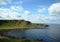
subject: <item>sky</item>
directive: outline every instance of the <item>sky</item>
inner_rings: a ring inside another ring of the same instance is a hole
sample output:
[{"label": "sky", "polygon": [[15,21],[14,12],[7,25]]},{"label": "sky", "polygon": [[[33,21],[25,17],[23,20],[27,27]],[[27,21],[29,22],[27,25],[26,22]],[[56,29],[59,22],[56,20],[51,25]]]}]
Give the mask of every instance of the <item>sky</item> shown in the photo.
[{"label": "sky", "polygon": [[33,23],[53,23],[60,24],[60,0],[0,0],[0,20],[20,20],[25,19],[23,20],[29,21]]}]

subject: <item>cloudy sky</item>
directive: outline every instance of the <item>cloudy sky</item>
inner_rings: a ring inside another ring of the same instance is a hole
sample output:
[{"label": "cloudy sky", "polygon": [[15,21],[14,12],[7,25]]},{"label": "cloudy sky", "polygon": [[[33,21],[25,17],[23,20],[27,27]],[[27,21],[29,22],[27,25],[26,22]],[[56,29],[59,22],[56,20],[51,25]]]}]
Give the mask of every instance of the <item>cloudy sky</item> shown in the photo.
[{"label": "cloudy sky", "polygon": [[21,20],[22,19],[33,22],[34,23],[54,23],[58,24],[56,23],[60,24],[60,0],[0,0],[0,20]]}]

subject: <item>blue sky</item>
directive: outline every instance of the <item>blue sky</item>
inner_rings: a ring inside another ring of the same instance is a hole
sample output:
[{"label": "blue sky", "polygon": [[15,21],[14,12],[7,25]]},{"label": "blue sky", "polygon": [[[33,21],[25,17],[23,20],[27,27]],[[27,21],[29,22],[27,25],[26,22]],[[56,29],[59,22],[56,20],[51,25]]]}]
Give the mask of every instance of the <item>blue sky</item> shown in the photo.
[{"label": "blue sky", "polygon": [[[0,20],[4,19],[3,20],[20,20],[20,19],[23,19],[28,21],[30,21],[34,23],[59,23],[60,20],[59,18],[60,18],[60,14],[59,11],[60,11],[60,8],[59,8],[60,7],[59,4],[60,4],[60,1],[59,0],[0,0]],[[56,18],[56,17],[58,17]],[[58,20],[59,20],[59,21]]]}]

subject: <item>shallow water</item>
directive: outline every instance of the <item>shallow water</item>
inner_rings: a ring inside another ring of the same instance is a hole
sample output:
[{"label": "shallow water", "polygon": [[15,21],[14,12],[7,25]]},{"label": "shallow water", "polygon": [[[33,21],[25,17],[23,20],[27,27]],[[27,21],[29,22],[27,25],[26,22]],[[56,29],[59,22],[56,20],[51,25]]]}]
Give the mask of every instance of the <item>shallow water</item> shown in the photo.
[{"label": "shallow water", "polygon": [[12,30],[7,32],[8,37],[9,36],[12,36],[13,38],[13,36],[16,37],[22,38],[25,37],[31,39],[40,39],[38,40],[43,39],[44,41],[45,42],[60,42],[60,25],[58,24],[50,24],[49,27],[46,28],[45,26],[46,29],[31,29],[23,30],[21,33],[21,30]]}]

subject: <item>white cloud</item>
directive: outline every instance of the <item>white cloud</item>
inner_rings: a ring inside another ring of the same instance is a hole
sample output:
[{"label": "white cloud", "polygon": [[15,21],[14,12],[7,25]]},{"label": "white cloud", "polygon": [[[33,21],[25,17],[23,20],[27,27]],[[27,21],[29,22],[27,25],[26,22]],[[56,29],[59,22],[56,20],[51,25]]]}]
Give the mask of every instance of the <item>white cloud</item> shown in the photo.
[{"label": "white cloud", "polygon": [[53,23],[60,24],[60,17],[59,16],[55,17],[51,16],[46,16],[48,17],[44,17],[44,23]]},{"label": "white cloud", "polygon": [[10,9],[14,11],[23,11],[24,10],[22,6],[11,6]]},{"label": "white cloud", "polygon": [[51,15],[60,15],[60,3],[55,3],[53,4],[48,8],[50,16]]},{"label": "white cloud", "polygon": [[22,19],[21,15],[17,12],[13,12],[11,9],[5,8],[0,8],[0,20],[3,19],[11,20],[14,19],[12,20],[17,19],[15,20],[19,19]]},{"label": "white cloud", "polygon": [[[31,14],[31,12],[27,10],[25,10],[23,15],[23,19],[28,20],[34,23],[60,23],[60,3],[55,3],[51,5],[48,9],[50,15],[49,16],[45,16],[38,14]],[[41,12],[42,12],[46,11],[47,10],[43,8]],[[44,10],[45,11],[43,11],[43,10]]]},{"label": "white cloud", "polygon": [[11,3],[11,0],[0,0],[0,5],[3,5],[1,4],[5,5]]},{"label": "white cloud", "polygon": [[34,23],[43,23],[44,21],[43,17],[44,18],[43,14],[42,16],[39,14],[31,14],[31,13],[27,15],[25,14],[23,15],[23,19],[28,20],[26,21],[30,21]]},{"label": "white cloud", "polygon": [[45,22],[52,23],[60,23],[60,3],[55,3],[51,5],[48,9],[50,15],[46,17],[45,18]]},{"label": "white cloud", "polygon": [[40,13],[42,13],[46,12],[46,8],[42,7],[40,7],[36,10]]},{"label": "white cloud", "polygon": [[[28,20],[28,17],[31,17],[27,14],[30,14],[30,11],[26,10],[24,11],[23,7],[17,6],[12,6],[9,8],[0,8],[0,21],[1,19],[5,19],[9,20],[10,18],[10,20],[14,19],[12,20],[17,19],[15,20],[20,19],[24,19]],[[23,10],[24,14],[20,14],[20,12],[22,12]]]},{"label": "white cloud", "polygon": [[16,5],[20,4],[20,5],[24,2],[20,0],[0,0],[0,5],[12,4],[16,4]]},{"label": "white cloud", "polygon": [[[33,18],[32,22],[33,20],[33,22],[42,23],[53,23],[60,24],[60,3],[55,3],[53,4],[48,8],[49,16],[45,16],[41,15],[32,16]],[[43,11],[42,10],[42,12],[43,12]],[[38,18],[37,19],[37,17],[38,17]]]},{"label": "white cloud", "polygon": [[36,15],[32,14],[30,17],[31,20],[30,21],[34,23],[43,23],[44,22],[43,17],[45,16],[38,14],[34,14]]},{"label": "white cloud", "polygon": [[23,19],[24,19],[28,21],[30,21],[34,23],[39,23],[43,22],[42,17],[40,14],[31,14],[31,12],[27,10],[25,10],[23,15]]},{"label": "white cloud", "polygon": [[0,4],[7,4],[7,0],[0,0]]},{"label": "white cloud", "polygon": [[30,11],[26,10],[24,12],[25,15],[29,15],[30,13]]},{"label": "white cloud", "polygon": [[[0,20],[15,20],[24,19],[28,21],[35,22],[33,23],[37,22],[41,22],[41,20],[39,19],[43,18],[39,15],[35,14],[31,14],[31,12],[27,10],[23,10],[25,9],[21,6],[10,6],[10,8],[0,8]],[[5,4],[6,3],[7,4],[11,1],[7,0],[4,0],[0,1],[1,2],[3,1],[4,3],[0,3],[1,4]],[[23,11],[25,13],[23,14],[18,13],[20,12]],[[20,1],[21,4],[24,2]],[[8,1],[9,1],[9,2],[8,3]]]}]

